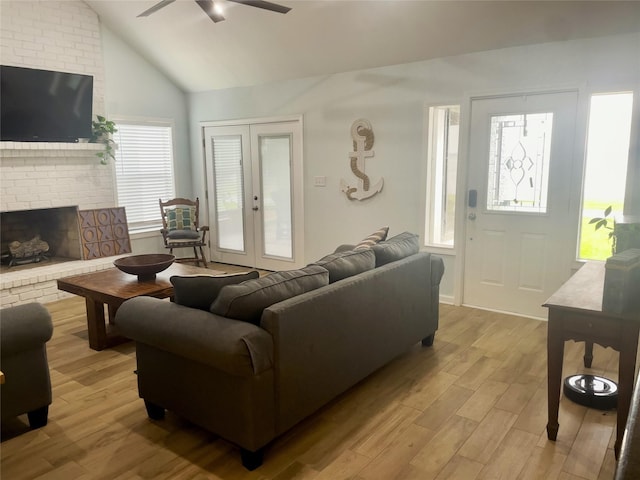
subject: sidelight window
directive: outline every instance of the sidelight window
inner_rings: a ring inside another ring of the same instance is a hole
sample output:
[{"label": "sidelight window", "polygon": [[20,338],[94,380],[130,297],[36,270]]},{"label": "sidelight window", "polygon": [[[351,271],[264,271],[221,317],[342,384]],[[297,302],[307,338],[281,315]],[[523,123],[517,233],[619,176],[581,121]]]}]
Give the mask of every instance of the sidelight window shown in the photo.
[{"label": "sidelight window", "polygon": [[427,197],[426,202],[425,237],[427,245],[446,247],[454,247],[454,235],[456,188],[460,123],[460,105],[447,105],[445,106],[435,106],[429,108]]}]

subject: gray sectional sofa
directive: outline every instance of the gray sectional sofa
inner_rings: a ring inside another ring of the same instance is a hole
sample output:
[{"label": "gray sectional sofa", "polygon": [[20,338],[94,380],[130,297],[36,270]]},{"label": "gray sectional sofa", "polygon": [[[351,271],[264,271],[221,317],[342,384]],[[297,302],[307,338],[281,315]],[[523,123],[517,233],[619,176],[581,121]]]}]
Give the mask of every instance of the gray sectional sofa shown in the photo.
[{"label": "gray sectional sofa", "polygon": [[151,419],[161,419],[167,409],[239,446],[244,466],[251,470],[262,464],[264,446],[336,397],[417,343],[431,345],[438,326],[439,283],[444,270],[442,258],[419,252],[417,235],[405,233],[369,248],[354,250],[344,249],[300,270],[277,272],[257,279],[255,273],[222,277],[174,277],[175,303],[141,296],[125,302],[118,311],[115,321],[122,334],[136,341],[138,387]]}]

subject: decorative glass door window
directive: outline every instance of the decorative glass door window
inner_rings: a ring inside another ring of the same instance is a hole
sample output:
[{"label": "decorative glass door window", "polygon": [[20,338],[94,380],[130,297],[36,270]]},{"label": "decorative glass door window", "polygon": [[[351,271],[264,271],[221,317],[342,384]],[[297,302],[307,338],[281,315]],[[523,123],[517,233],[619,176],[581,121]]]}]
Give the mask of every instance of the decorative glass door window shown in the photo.
[{"label": "decorative glass door window", "polygon": [[529,212],[542,214],[547,212],[547,206],[551,136],[553,120],[553,113],[537,113],[535,114],[519,114],[496,116],[491,116],[491,123],[487,193],[487,211]]}]

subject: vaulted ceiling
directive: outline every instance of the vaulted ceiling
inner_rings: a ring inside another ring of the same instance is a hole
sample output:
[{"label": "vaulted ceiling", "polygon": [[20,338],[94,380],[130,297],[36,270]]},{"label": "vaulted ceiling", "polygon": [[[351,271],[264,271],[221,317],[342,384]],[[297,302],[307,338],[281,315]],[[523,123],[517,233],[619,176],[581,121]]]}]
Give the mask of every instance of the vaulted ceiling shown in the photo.
[{"label": "vaulted ceiling", "polygon": [[257,84],[423,60],[506,47],[640,31],[640,1],[536,1],[326,0],[271,0],[292,8],[287,14],[281,14],[224,0],[214,0],[224,12],[225,21],[214,23],[194,0],[177,0],[147,17],[137,16],[161,0],[85,0],[108,28],[118,35],[186,92],[194,92]]}]

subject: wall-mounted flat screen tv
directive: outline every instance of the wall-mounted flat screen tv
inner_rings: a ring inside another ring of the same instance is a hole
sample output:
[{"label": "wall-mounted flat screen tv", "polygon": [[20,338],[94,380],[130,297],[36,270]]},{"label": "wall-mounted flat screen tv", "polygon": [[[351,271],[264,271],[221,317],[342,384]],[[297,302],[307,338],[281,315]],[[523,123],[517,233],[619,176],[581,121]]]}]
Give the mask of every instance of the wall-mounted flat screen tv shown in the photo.
[{"label": "wall-mounted flat screen tv", "polygon": [[42,70],[2,65],[0,69],[0,136],[2,141],[76,142],[80,139],[91,137],[93,89],[93,77],[88,75]]}]

